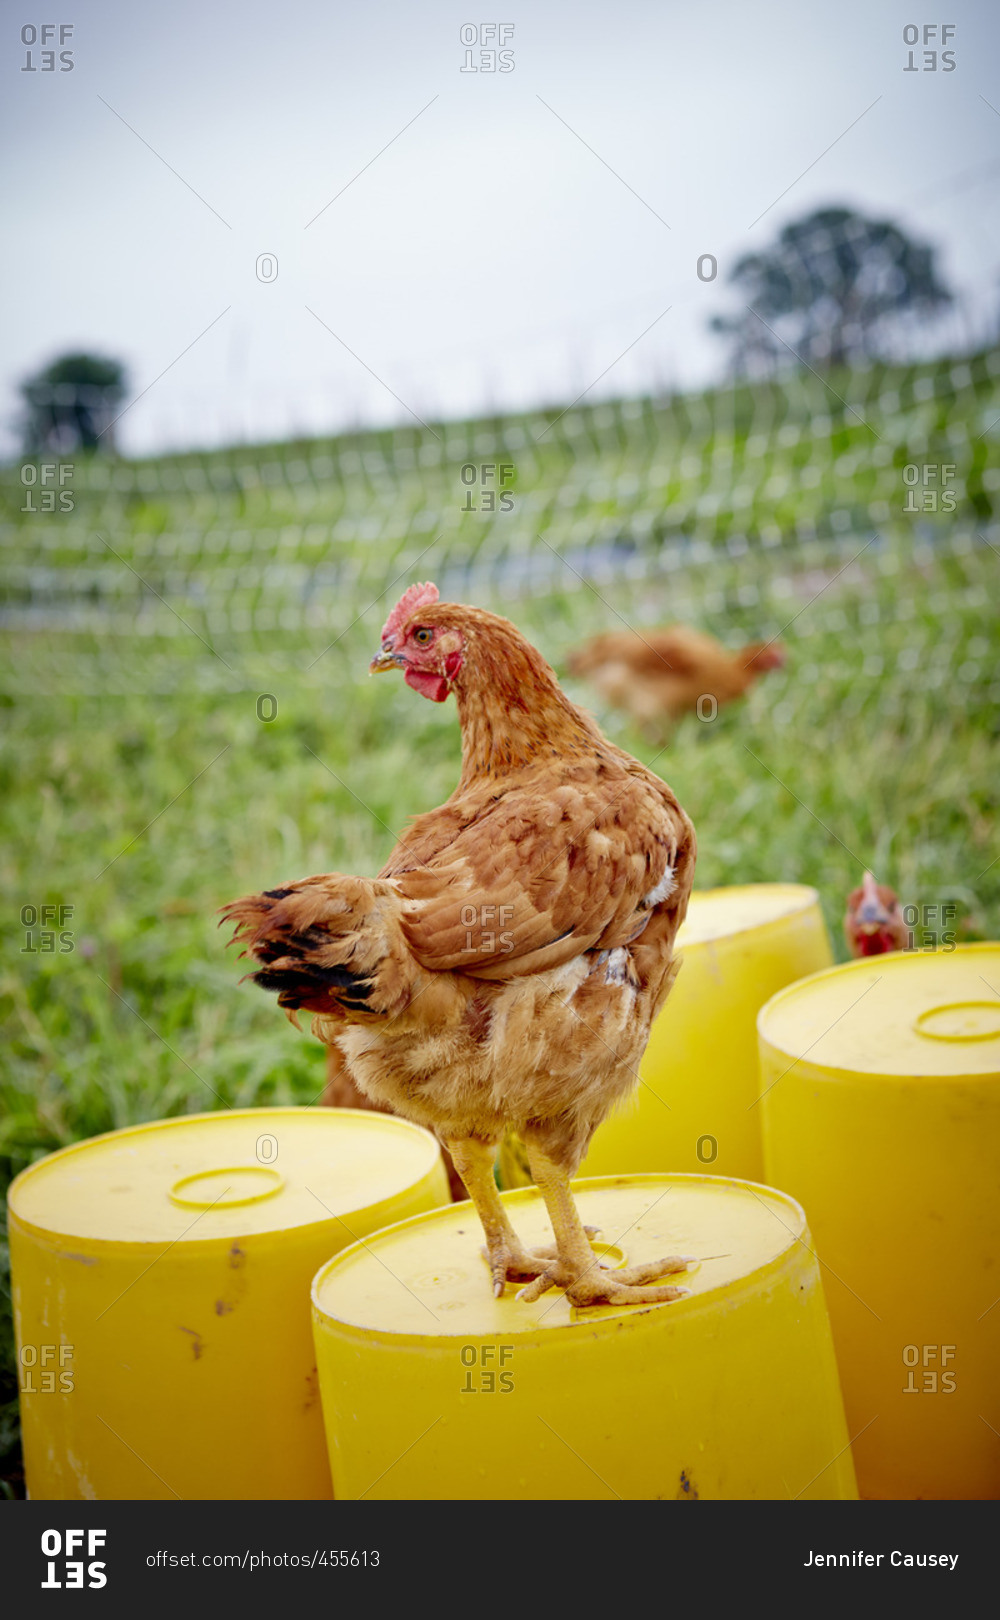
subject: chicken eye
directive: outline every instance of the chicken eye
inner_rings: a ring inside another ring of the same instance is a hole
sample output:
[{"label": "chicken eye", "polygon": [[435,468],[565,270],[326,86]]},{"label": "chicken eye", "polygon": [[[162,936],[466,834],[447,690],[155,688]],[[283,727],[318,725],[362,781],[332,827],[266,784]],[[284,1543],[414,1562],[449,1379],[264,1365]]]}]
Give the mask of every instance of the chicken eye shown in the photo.
[{"label": "chicken eye", "polygon": [[414,639],[416,643],[423,646],[429,644],[433,638],[433,629],[426,627],[422,627],[414,630]]}]

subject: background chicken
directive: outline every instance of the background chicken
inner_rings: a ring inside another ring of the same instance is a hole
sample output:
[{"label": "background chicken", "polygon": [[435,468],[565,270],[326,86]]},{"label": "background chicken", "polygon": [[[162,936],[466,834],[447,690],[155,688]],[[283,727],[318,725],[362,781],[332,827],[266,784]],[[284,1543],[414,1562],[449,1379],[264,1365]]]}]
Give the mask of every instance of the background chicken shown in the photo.
[{"label": "background chicken", "polygon": [[[372,670],[402,669],[408,686],[436,702],[456,694],[462,733],[462,769],[458,786],[444,805],[413,820],[377,879],[331,874],[306,878],[236,902],[224,909],[260,969],[252,976],[294,1017],[299,1008],[314,1012],[313,1032],[338,1048],[352,1081],[369,1097],[435,1132],[451,1153],[483,1223],[494,1289],[500,1295],[508,1279],[531,1279],[523,1295],[534,1299],[552,1285],[564,1287],[573,1305],[670,1301],[684,1290],[652,1281],[687,1267],[683,1256],[609,1273],[598,1267],[568,1185],[599,1122],[632,1087],[650,1028],[679,967],[672,948],[691,893],[695,853],[694,830],[666,784],[603,738],[590,718],[564,696],[548,664],[511,623],[487,612],[439,601],[434,585],[410,587],[387,621]],[[509,1221],[492,1176],[496,1146],[508,1126],[521,1134],[556,1237],[554,1251],[525,1251]]]},{"label": "background chicken", "polygon": [[912,948],[912,935],[904,920],[899,899],[892,887],[877,884],[871,872],[866,872],[861,886],[853,890],[848,897],[844,925],[845,937],[852,956],[858,958]]},{"label": "background chicken", "polygon": [[733,653],[711,636],[680,624],[670,628],[639,633],[628,631],[605,633],[574,649],[568,657],[571,673],[589,678],[609,703],[628,712],[650,732],[687,713],[696,712],[705,717],[706,706],[698,700],[712,697],[720,708],[743,695],[763,671],[784,666],[786,653],[778,642],[754,642]]}]

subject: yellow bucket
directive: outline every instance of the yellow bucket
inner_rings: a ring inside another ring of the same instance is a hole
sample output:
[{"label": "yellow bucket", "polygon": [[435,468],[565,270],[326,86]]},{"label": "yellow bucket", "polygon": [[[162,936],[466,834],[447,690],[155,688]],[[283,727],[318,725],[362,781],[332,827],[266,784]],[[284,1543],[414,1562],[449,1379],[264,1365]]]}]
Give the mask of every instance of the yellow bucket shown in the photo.
[{"label": "yellow bucket", "polygon": [[951,952],[890,955],[854,962],[814,976],[778,994],[759,1015],[766,1174],[800,1200],[807,1212],[824,1273],[861,1494],[881,1498],[993,1498],[1000,1489],[1000,945],[964,945]]},{"label": "yellow bucket", "polygon": [[27,1485],[33,1498],[324,1498],[331,1494],[310,1331],[308,1289],[318,1264],[372,1230],[447,1201],[448,1187],[437,1144],[428,1133],[397,1119],[367,1112],[310,1108],[277,1108],[203,1114],[116,1131],[59,1151],[24,1170],[9,1187],[11,1257]]},{"label": "yellow bucket", "polygon": [[[315,1346],[335,1494],[354,1499],[855,1498],[854,1475],[821,1283],[801,1209],[782,1192],[717,1177],[650,1176],[586,1181],[574,1186],[583,1219],[603,1229],[605,1257],[615,1264],[638,1263],[676,1252],[705,1257],[683,1280],[692,1296],[666,1305],[574,1310],[562,1293],[550,1292],[531,1305],[517,1299],[513,1283],[500,1300],[493,1298],[477,1215],[468,1202],[403,1222],[345,1251],[321,1269],[312,1287]],[[516,1229],[528,1245],[552,1242],[543,1203],[533,1188],[503,1195]]]},{"label": "yellow bucket", "polygon": [[586,1175],[652,1172],[712,1173],[764,1181],[758,1110],[754,1109],[758,1070],[756,1020],[759,1009],[780,987],[831,964],[832,956],[816,890],[805,886],[775,883],[694,892],[678,938],[684,962],[667,1003],[655,1023],[639,1071],[641,1085],[621,1109],[599,1127],[580,1173]]}]

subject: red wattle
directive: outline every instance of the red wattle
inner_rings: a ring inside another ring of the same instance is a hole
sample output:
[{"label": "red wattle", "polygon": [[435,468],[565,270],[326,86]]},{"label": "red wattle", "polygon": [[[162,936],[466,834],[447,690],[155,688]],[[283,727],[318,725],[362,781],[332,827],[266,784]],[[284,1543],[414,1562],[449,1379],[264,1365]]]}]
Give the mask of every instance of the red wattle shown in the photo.
[{"label": "red wattle", "polygon": [[432,701],[440,703],[446,700],[450,689],[448,680],[442,675],[429,671],[420,670],[411,666],[405,670],[405,683],[419,693]]}]

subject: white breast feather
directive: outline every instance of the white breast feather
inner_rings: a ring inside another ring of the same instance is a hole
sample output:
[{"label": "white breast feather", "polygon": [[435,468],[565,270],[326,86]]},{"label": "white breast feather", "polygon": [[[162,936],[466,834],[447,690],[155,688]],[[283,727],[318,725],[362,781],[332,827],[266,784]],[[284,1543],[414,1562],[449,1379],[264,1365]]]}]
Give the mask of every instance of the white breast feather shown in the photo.
[{"label": "white breast feather", "polygon": [[660,882],[643,897],[643,905],[647,907],[653,907],[668,897],[673,891],[676,885],[673,870],[668,866]]}]

